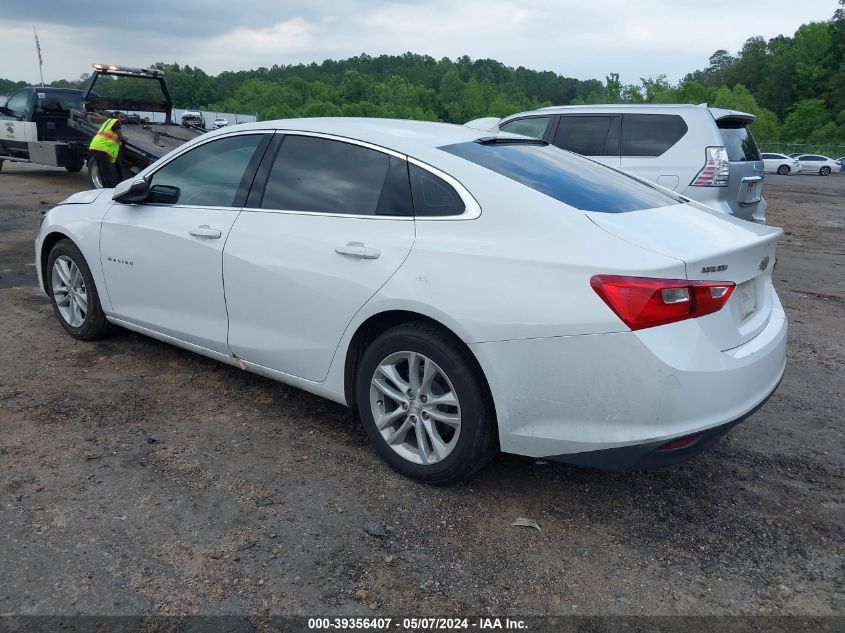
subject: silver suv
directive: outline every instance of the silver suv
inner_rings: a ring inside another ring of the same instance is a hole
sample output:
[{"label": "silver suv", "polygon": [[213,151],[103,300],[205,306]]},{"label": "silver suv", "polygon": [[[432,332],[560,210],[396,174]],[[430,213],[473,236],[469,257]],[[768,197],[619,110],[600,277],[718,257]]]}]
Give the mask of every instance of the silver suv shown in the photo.
[{"label": "silver suv", "polygon": [[764,223],[767,204],[762,197],[763,163],[755,141],[747,127],[754,119],[752,114],[708,107],[703,105],[615,105],[557,106],[511,115],[492,125],[492,129],[539,138],[607,165],[625,170],[721,211],[748,220]]}]

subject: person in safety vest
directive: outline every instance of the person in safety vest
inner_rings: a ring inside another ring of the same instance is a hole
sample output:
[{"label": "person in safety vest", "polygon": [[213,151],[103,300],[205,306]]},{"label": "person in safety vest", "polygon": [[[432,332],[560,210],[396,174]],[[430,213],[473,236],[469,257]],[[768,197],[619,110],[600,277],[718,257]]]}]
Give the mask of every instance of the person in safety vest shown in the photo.
[{"label": "person in safety vest", "polygon": [[125,119],[124,115],[117,111],[113,117],[105,119],[101,126],[89,145],[89,150],[103,152],[109,156],[109,162],[113,164],[116,163],[121,146],[125,141],[120,129]]},{"label": "person in safety vest", "polygon": [[[89,150],[93,158],[97,162],[103,178],[103,186],[112,186],[120,181],[120,171],[117,164],[119,154],[125,139],[120,130],[126,118],[119,112],[114,112],[112,116],[103,121],[98,131],[94,136],[89,146]],[[103,118],[97,114],[98,119]]]}]

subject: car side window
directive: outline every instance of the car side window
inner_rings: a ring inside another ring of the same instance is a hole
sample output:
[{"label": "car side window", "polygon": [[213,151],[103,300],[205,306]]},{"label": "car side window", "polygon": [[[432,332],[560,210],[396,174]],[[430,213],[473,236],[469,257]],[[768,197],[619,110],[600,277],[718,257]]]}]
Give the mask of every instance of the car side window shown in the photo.
[{"label": "car side window", "polygon": [[613,118],[611,115],[587,116],[576,116],[570,115],[560,117],[558,128],[553,141],[556,146],[569,151],[586,156],[602,156]]},{"label": "car side window", "polygon": [[512,121],[500,126],[500,131],[527,136],[534,138],[542,138],[546,131],[550,117],[529,117]]},{"label": "car side window", "polygon": [[175,204],[217,207],[229,207],[233,206],[247,168],[264,135],[260,134],[245,134],[228,137],[203,144],[190,150],[167,163],[150,177],[150,187],[165,186],[176,189],[176,198],[167,200]]},{"label": "car side window", "polygon": [[29,97],[31,93],[28,91],[21,91],[12,95],[7,102],[5,106],[14,116],[21,116],[25,115]]},{"label": "car side window", "polygon": [[438,217],[460,215],[465,211],[465,204],[463,200],[453,187],[437,175],[415,165],[411,164],[409,168],[415,213],[416,217]]},{"label": "car side window", "polygon": [[625,114],[623,118],[622,137],[622,156],[644,156],[653,157],[660,156],[677,143],[686,133],[688,129],[687,124],[681,116],[661,114]]},{"label": "car side window", "polygon": [[261,208],[283,210],[341,214],[407,216],[413,215],[413,205],[406,161],[379,151],[346,142],[309,136],[286,135],[269,175],[261,204]]}]

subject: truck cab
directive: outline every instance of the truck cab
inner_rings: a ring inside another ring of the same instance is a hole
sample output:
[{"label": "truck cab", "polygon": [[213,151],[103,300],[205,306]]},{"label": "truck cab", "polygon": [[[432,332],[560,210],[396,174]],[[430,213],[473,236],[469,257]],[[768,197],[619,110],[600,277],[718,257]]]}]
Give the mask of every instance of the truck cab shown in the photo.
[{"label": "truck cab", "polygon": [[69,171],[79,171],[83,165],[83,157],[76,145],[85,141],[85,136],[68,125],[71,110],[80,107],[83,94],[82,90],[46,87],[25,87],[14,92],[0,108],[0,166],[4,159],[29,160],[33,162],[64,167]]}]

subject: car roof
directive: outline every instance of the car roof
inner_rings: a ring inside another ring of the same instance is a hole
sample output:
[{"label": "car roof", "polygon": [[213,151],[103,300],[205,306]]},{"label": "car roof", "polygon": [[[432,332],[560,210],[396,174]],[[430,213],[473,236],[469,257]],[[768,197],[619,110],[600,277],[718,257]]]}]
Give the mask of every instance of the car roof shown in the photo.
[{"label": "car roof", "polygon": [[28,86],[24,88],[31,90],[35,92],[54,93],[78,93],[82,95],[83,91],[79,89],[67,88],[52,87],[46,86],[47,87],[35,86]]},{"label": "car roof", "polygon": [[710,108],[705,104],[596,104],[594,105],[583,105],[549,106],[535,110],[522,112],[517,114],[510,115],[502,121],[523,116],[547,114],[562,114],[576,112],[612,113],[621,111],[642,114],[668,112],[676,113],[683,110],[692,111],[708,110],[715,120],[731,119],[751,123],[755,118],[754,114],[721,108]]},{"label": "car roof", "polygon": [[[372,118],[336,117],[310,118],[288,119],[239,124],[237,130],[265,130],[269,129],[311,132],[337,136],[365,142],[411,156],[430,155],[432,150],[447,145],[464,142],[470,142],[485,137],[489,137],[490,133],[453,124],[424,121]],[[502,137],[510,137],[514,135],[503,133]],[[219,134],[226,133],[219,131],[208,134]]]}]

